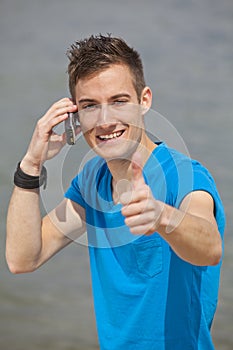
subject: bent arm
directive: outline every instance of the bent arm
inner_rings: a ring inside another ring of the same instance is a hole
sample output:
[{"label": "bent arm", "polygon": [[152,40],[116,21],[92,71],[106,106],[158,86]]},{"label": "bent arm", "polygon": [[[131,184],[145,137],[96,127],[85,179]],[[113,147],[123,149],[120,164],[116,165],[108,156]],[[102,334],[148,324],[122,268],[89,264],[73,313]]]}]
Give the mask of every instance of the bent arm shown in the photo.
[{"label": "bent arm", "polygon": [[9,268],[12,273],[22,273],[34,271],[59,251],[66,246],[85,231],[85,213],[83,208],[70,200],[64,199],[61,204],[42,219],[40,212],[40,201],[38,189],[31,190],[27,190],[15,187],[10,201],[7,218],[6,258]]},{"label": "bent arm", "polygon": [[123,193],[120,197],[120,201],[123,206],[122,213],[125,217],[125,223],[133,234],[138,235],[144,234],[150,235],[157,231],[168,243],[180,258],[194,265],[206,266],[219,264],[222,256],[222,240],[217,225],[214,214],[214,199],[209,193],[203,190],[194,191],[186,195],[178,209],[155,199],[150,188],[145,182],[143,175],[140,154],[135,152],[132,161],[132,180],[133,190]]},{"label": "bent arm", "polygon": [[180,258],[194,265],[205,266],[218,264],[222,256],[222,242],[221,238],[214,215],[214,201],[210,194],[204,191],[195,191],[186,196],[179,209],[173,207],[155,199],[152,194],[148,186],[143,184],[138,191],[131,192],[121,195],[121,201],[123,204],[122,213],[125,217],[125,223],[134,235],[143,234],[150,235],[157,231],[163,237]]},{"label": "bent arm", "polygon": [[[40,212],[40,202],[39,189],[29,189],[24,188],[15,187],[11,198],[8,211],[7,222],[6,258],[10,269],[13,273],[26,272],[34,270],[47,260],[59,250],[68,244],[70,241],[63,233],[58,225],[48,217],[42,220]],[[65,133],[58,135],[53,130],[54,127],[67,119],[69,112],[73,112],[77,110],[77,106],[68,98],[63,98],[52,105],[45,114],[37,123],[27,151],[20,164],[21,169],[26,175],[38,176],[45,161],[50,159],[57,155],[65,144],[66,140]],[[84,217],[84,210],[80,206],[76,206],[77,218],[76,226],[71,227],[67,224],[64,232],[68,234],[74,229],[79,232],[83,227],[80,217]],[[67,213],[68,208],[73,207],[65,200],[59,209]]]}]

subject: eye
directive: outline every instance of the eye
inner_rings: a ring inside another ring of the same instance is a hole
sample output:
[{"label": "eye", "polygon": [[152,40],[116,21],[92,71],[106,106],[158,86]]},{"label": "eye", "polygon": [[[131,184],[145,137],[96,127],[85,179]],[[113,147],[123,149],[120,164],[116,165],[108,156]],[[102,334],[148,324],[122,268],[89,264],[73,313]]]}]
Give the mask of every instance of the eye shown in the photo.
[{"label": "eye", "polygon": [[112,103],[117,106],[122,106],[128,103],[128,101],[126,100],[117,100]]},{"label": "eye", "polygon": [[94,107],[96,105],[92,104],[89,104],[84,106],[83,105],[83,109],[90,109]]},{"label": "eye", "polygon": [[92,111],[97,108],[98,105],[94,104],[86,104],[88,105],[84,105],[82,108],[82,110],[88,111]]}]

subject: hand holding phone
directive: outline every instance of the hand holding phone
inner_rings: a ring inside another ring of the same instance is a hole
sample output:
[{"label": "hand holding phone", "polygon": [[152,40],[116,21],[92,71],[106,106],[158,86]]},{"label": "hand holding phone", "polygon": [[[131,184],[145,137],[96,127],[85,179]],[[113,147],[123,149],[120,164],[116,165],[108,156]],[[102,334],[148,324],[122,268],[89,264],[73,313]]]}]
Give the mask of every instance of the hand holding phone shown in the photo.
[{"label": "hand holding phone", "polygon": [[67,144],[72,145],[76,144],[75,143],[75,138],[76,122],[76,118],[75,114],[70,112],[69,114],[68,112],[68,117],[65,121],[65,128],[66,138]]}]

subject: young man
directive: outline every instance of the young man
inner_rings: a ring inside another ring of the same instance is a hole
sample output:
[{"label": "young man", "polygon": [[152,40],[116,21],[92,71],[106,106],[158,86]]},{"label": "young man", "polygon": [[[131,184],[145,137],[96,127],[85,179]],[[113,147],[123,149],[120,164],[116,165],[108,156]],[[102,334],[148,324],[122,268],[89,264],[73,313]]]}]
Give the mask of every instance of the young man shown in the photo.
[{"label": "young man", "polygon": [[[8,212],[6,255],[10,270],[14,273],[33,271],[80,235],[87,229],[95,309],[100,346],[102,350],[126,349],[161,350],[208,350],[213,349],[210,330],[217,303],[224,226],[225,222],[223,208],[214,182],[208,171],[200,164],[169,148],[163,142],[153,143],[144,129],[144,115],[151,105],[152,93],[144,81],[142,64],[138,53],[119,38],[99,35],[81,41],[72,46],[69,55],[70,62],[68,70],[72,99],[65,98],[56,102],[38,122],[28,149],[15,174],[15,185]],[[45,161],[55,156],[66,143],[65,135],[55,135],[53,128],[68,118],[68,112],[77,112],[81,129],[87,142],[98,155],[88,162],[73,181],[60,205],[41,220],[39,206],[39,187],[45,180]]]}]

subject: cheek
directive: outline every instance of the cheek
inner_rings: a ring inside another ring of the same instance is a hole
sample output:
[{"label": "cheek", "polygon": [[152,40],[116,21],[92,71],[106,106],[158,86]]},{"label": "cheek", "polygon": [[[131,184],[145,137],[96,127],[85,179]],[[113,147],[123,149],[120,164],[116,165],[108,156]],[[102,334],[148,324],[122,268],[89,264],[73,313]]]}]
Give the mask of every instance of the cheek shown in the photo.
[{"label": "cheek", "polygon": [[95,126],[94,123],[90,120],[82,120],[81,118],[80,122],[80,126],[83,133],[83,134],[87,134],[87,135],[91,133],[91,129],[92,131]]},{"label": "cheek", "polygon": [[130,138],[135,139],[135,140],[141,137],[141,136],[145,129],[144,130],[144,125],[142,121],[142,120],[137,119],[139,120],[134,120],[134,122],[128,125],[131,127],[129,127],[130,133]]},{"label": "cheek", "polygon": [[130,126],[134,133],[141,133],[144,129],[144,125],[141,120],[133,120],[135,121],[131,122]]},{"label": "cheek", "polygon": [[90,132],[83,132],[84,137],[87,143],[90,145],[93,143],[93,137]]},{"label": "cheek", "polygon": [[132,128],[136,128],[143,129],[144,127],[143,116],[140,109],[139,110],[139,106],[137,106],[131,111],[129,111],[129,113],[124,115],[122,119],[121,117],[121,121],[126,123]]}]

